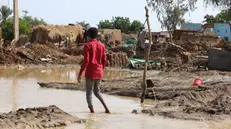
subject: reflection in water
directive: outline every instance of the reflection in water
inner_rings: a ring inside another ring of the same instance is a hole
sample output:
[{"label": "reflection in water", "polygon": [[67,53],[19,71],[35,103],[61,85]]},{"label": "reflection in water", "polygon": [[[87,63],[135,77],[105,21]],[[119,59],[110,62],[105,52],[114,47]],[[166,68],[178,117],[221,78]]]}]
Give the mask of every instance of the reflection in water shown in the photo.
[{"label": "reflection in water", "polygon": [[100,127],[104,126],[102,125],[105,120],[107,119],[107,115],[104,115],[99,117],[99,115],[97,118],[97,116],[93,114],[89,114],[87,119],[87,123],[86,121],[84,129],[100,129]]},{"label": "reflection in water", "polygon": [[[3,68],[0,68],[0,76],[3,78],[8,78],[15,77],[18,79],[35,78],[39,80],[39,81],[43,81],[50,82],[48,81],[61,82],[75,82],[79,71],[79,69],[65,68],[67,69],[61,68],[45,68],[41,69],[37,68],[31,68],[20,70],[19,70],[16,68],[11,68],[7,69]],[[138,74],[127,71],[120,71],[106,70],[104,76],[105,76],[104,79],[111,79],[127,77],[134,76]]]},{"label": "reflection in water", "polygon": [[15,77],[13,77],[12,84],[12,111],[16,111],[18,108],[17,99],[17,95],[18,81]]}]

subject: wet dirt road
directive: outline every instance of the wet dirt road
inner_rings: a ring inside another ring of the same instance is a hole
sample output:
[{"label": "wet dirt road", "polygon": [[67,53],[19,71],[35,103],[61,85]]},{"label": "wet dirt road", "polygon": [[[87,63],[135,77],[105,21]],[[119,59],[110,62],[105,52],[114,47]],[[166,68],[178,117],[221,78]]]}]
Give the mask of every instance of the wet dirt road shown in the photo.
[{"label": "wet dirt road", "polygon": [[[139,103],[138,99],[120,97],[105,95],[103,96],[108,104],[112,112],[112,115],[103,114],[104,110],[99,101],[94,98],[95,114],[89,114],[88,111],[84,92],[63,90],[45,89],[40,88],[37,84],[38,81],[47,82],[75,82],[76,74],[79,70],[71,69],[57,68],[49,69],[51,68],[44,69],[32,68],[30,69],[0,69],[0,113],[7,112],[20,108],[35,107],[54,105],[59,107],[65,111],[73,115],[83,119],[87,119],[87,123],[81,124],[71,125],[64,128],[67,129],[116,129],[124,128],[141,129],[169,129],[167,128],[176,129],[229,129],[231,125],[229,121],[222,122],[192,121],[188,121],[168,119],[156,116],[157,117],[151,117],[144,115],[136,115],[130,113],[134,109],[138,109],[142,108]],[[122,77],[131,76],[131,72],[125,72],[111,71],[106,73],[106,78],[114,78]],[[154,101],[148,101],[145,106],[150,106]]]}]

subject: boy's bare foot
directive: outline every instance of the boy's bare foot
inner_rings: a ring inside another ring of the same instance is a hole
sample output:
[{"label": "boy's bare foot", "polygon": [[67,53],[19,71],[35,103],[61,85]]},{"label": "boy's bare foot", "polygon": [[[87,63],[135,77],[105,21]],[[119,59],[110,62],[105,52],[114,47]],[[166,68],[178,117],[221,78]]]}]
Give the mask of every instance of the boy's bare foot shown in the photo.
[{"label": "boy's bare foot", "polygon": [[94,113],[94,109],[92,105],[91,107],[89,107],[91,113]]},{"label": "boy's bare foot", "polygon": [[105,113],[110,114],[112,113],[108,110],[106,110]]}]

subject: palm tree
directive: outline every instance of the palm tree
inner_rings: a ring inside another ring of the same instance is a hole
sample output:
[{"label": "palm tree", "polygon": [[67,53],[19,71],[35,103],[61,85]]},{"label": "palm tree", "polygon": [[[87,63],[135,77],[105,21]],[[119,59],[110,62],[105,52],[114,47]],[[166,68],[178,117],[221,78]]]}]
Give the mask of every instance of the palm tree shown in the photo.
[{"label": "palm tree", "polygon": [[78,22],[76,23],[82,26],[82,27],[86,28],[91,25],[85,21],[80,21],[82,22]]},{"label": "palm tree", "polygon": [[13,12],[11,9],[4,5],[2,7],[1,5],[0,12],[0,19],[2,22],[7,20],[9,17]]}]

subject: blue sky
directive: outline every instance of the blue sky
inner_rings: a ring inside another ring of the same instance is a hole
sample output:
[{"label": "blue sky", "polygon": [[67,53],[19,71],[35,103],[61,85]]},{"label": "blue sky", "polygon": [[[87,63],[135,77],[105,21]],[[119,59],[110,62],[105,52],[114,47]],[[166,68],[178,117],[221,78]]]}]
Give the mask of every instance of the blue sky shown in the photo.
[{"label": "blue sky", "polygon": [[[22,10],[28,10],[29,14],[35,17],[43,18],[47,22],[50,24],[64,24],[73,23],[77,21],[81,21],[85,20],[91,24],[91,26],[96,26],[100,20],[110,19],[114,16],[124,16],[128,17],[132,20],[139,20],[144,23],[145,19],[145,12],[144,8],[146,4],[146,0],[93,0],[89,1],[85,0],[19,0],[19,7],[20,15],[22,15]],[[203,21],[204,14],[209,14],[216,15],[219,11],[218,9],[214,9],[211,7],[204,8],[202,0],[199,1],[197,5],[198,9],[185,16],[186,20],[187,21],[199,23]],[[151,11],[150,16],[151,27],[153,31],[161,31],[161,26],[156,17],[156,13],[152,12]],[[11,7],[13,6],[13,0],[4,0],[1,4],[8,5]]]}]

